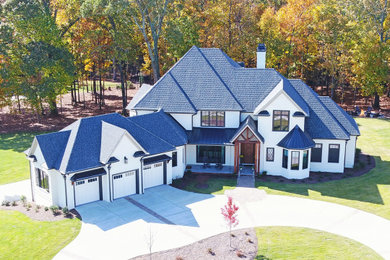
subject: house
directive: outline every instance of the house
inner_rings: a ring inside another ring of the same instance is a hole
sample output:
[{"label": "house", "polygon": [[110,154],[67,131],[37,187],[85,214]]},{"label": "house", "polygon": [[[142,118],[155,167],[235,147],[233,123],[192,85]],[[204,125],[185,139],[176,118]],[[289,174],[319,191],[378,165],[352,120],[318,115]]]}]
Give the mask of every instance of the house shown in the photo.
[{"label": "house", "polygon": [[270,175],[279,175],[287,178],[300,179],[308,177],[309,171],[343,173],[345,168],[352,168],[354,164],[356,141],[360,133],[357,125],[353,118],[328,97],[320,97],[301,80],[287,79],[273,69],[265,68],[266,48],[260,44],[257,49],[257,68],[247,68],[242,64],[234,61],[219,49],[193,47],[153,86],[144,84],[127,107],[131,116],[126,118],[116,113],[80,119],[59,132],[36,136],[31,147],[26,153],[30,162],[33,197],[38,204],[66,206],[70,209],[83,204],[98,200],[109,201],[136,193],[143,193],[146,188],[171,183],[173,179],[182,177],[187,166],[194,172],[256,174],[265,172]]}]

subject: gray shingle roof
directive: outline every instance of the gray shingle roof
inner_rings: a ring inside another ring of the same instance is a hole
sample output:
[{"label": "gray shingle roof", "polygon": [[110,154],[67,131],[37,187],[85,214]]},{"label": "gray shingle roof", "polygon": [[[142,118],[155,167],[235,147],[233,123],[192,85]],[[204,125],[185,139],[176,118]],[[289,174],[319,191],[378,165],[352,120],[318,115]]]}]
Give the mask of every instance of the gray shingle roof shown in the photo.
[{"label": "gray shingle roof", "polygon": [[[215,48],[199,48],[194,46],[154,85],[152,90],[143,97],[134,107],[136,109],[157,109],[162,108],[167,112],[192,112],[192,110],[182,104],[186,101],[182,96],[186,96],[193,105],[196,110],[235,110],[253,112],[254,110],[274,88],[277,84],[283,81],[283,90],[308,114],[308,109],[306,104],[291,85],[290,82],[279,73],[273,69],[244,68],[225,54],[222,50]],[[176,85],[172,82],[171,78],[175,79]],[[183,91],[183,94],[179,94],[179,90]]]},{"label": "gray shingle roof", "polygon": [[283,148],[290,149],[299,150],[303,150],[308,149],[314,147],[315,144],[308,134],[303,132],[297,124],[277,145]]},{"label": "gray shingle roof", "polygon": [[126,108],[126,109],[130,110],[134,108],[134,107],[142,98],[152,87],[152,85],[146,84],[142,84],[141,88],[138,90]]},{"label": "gray shingle roof", "polygon": [[[78,127],[74,127],[55,133],[37,136],[38,143],[39,143],[45,158],[48,167],[60,170],[60,165],[64,164],[61,171],[67,173],[71,173],[103,166],[100,156],[101,151],[105,149],[106,144],[102,137],[103,133],[103,122],[110,124],[126,131],[135,139],[148,154],[156,154],[174,150],[176,146],[187,144],[187,136],[184,129],[170,116],[161,111],[155,113],[127,118],[115,113],[85,118],[79,120]],[[72,140],[68,137],[72,134],[76,137]],[[68,153],[65,160],[64,153]],[[64,152],[68,146],[68,152]]]},{"label": "gray shingle roof", "polygon": [[328,96],[319,96],[319,97],[321,101],[328,109],[349,134],[354,135],[360,135],[360,132],[358,127],[357,124],[353,118],[353,117],[348,114]]},{"label": "gray shingle roof", "polygon": [[349,139],[349,135],[332,114],[323,104],[316,93],[308,86],[301,80],[296,79],[290,79],[291,84],[305,101],[309,108],[310,116],[305,118],[305,131],[314,139]]}]

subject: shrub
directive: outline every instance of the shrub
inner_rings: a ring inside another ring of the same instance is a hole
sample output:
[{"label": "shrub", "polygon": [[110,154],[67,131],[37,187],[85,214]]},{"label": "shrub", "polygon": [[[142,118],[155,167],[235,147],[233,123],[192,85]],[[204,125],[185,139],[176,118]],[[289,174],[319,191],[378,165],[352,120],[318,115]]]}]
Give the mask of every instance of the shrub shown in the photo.
[{"label": "shrub", "polygon": [[261,175],[264,176],[268,175],[267,174],[267,171],[263,171]]},{"label": "shrub", "polygon": [[17,202],[15,201],[13,201],[11,205],[13,206],[17,206]]},{"label": "shrub", "polygon": [[54,205],[50,207],[51,212],[52,210],[53,215],[55,215],[59,214],[59,207],[55,205]]},{"label": "shrub", "polygon": [[235,237],[235,235],[233,233],[229,235],[231,235],[231,237]]},{"label": "shrub", "polygon": [[5,199],[2,203],[2,206],[10,206],[10,202],[6,200]]},{"label": "shrub", "polygon": [[237,256],[241,258],[245,256],[245,255],[241,250],[237,250],[236,253]]},{"label": "shrub", "polygon": [[65,208],[62,208],[62,211],[64,215],[66,215],[70,212],[69,211],[67,207],[63,207]]},{"label": "shrub", "polygon": [[40,208],[37,204],[35,207],[35,211],[38,212]]},{"label": "shrub", "polygon": [[214,251],[210,248],[208,248],[207,252],[212,255],[215,255]]},{"label": "shrub", "polygon": [[45,211],[48,211],[49,209],[46,205],[44,208]]},{"label": "shrub", "polygon": [[247,235],[248,237],[249,234],[246,230],[245,235]]},{"label": "shrub", "polygon": [[247,240],[249,243],[253,243],[253,242],[249,237]]},{"label": "shrub", "polygon": [[39,209],[42,207],[40,205],[36,205],[36,208]]},{"label": "shrub", "polygon": [[27,211],[29,211],[32,207],[32,206],[29,202],[26,206]]},{"label": "shrub", "polygon": [[27,200],[26,196],[22,195],[20,198],[20,199],[22,202],[24,207],[26,207],[26,204]]},{"label": "shrub", "polygon": [[187,169],[186,172],[187,174],[191,174],[193,172],[189,169]]}]

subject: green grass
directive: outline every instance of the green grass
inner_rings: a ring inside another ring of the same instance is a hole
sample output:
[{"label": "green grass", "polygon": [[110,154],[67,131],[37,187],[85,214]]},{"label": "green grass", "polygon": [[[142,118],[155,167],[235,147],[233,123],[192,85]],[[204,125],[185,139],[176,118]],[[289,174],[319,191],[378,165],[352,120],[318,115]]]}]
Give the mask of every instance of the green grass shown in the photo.
[{"label": "green grass", "polygon": [[376,252],[360,243],[341,236],[336,235],[321,231],[306,228],[288,227],[259,227],[255,229],[258,239],[258,256],[255,258],[261,260],[272,259],[272,260],[281,259],[341,259],[345,260],[350,259],[382,259]]},{"label": "green grass", "polygon": [[52,259],[57,253],[77,236],[81,226],[81,222],[77,219],[69,219],[58,221],[49,222],[32,220],[23,214],[16,211],[0,210],[0,259]]},{"label": "green grass", "polygon": [[179,179],[173,180],[172,186],[179,188],[181,188],[182,183],[185,182],[187,183],[185,190],[193,192],[201,193],[206,194],[223,194],[225,190],[235,188],[235,187],[237,183],[237,179],[236,178],[216,177],[218,178],[210,177],[209,181],[207,181],[208,187],[206,188],[199,188],[195,186],[199,183],[198,182],[195,176],[194,176],[185,180],[181,179]]},{"label": "green grass", "polygon": [[34,136],[41,133],[20,133],[16,134],[0,134],[0,156],[1,160],[0,167],[0,185],[3,184],[10,183],[23,180],[29,178],[29,170],[28,161],[25,156],[23,152],[30,147],[33,140]]}]

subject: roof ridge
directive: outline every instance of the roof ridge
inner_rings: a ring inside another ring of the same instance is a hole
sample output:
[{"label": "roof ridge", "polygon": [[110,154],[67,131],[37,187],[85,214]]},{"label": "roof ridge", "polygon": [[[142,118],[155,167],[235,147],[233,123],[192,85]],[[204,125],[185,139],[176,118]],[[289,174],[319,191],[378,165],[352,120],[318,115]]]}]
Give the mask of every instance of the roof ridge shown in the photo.
[{"label": "roof ridge", "polygon": [[196,112],[197,110],[196,108],[190,99],[189,98],[187,94],[180,85],[177,81],[176,79],[170,71],[166,73],[169,75],[170,75],[175,83],[179,88],[185,97],[191,105]]},{"label": "roof ridge", "polygon": [[230,94],[232,97],[240,107],[243,111],[243,106],[241,104],[237,99],[225,82],[223,80],[216,70],[212,65],[209,60],[208,60],[204,54],[199,48],[195,46],[198,50],[199,52],[206,62],[210,67],[215,74],[222,83],[227,90]]}]

